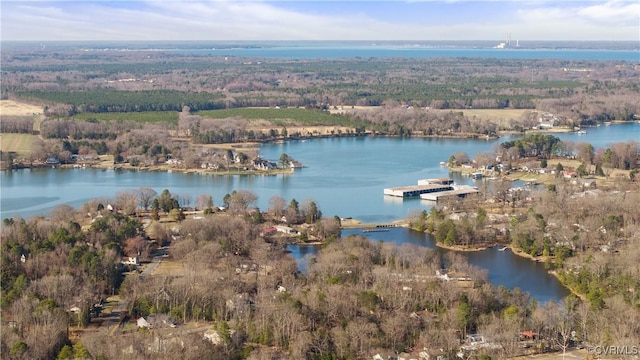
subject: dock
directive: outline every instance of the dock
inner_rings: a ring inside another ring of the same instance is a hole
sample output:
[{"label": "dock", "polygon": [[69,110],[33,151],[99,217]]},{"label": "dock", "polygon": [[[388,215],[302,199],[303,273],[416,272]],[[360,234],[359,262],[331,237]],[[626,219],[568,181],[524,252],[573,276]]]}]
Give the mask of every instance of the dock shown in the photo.
[{"label": "dock", "polygon": [[428,193],[421,194],[419,198],[426,200],[434,201],[437,203],[442,200],[454,197],[463,198],[472,195],[476,195],[480,192],[477,188],[469,186],[455,186],[450,190]]},{"label": "dock", "polygon": [[415,185],[398,187],[388,188],[384,188],[384,195],[386,195],[405,198],[410,197],[416,197],[420,196],[424,194],[434,193],[453,190],[453,186],[449,185],[431,184],[426,184],[424,185]]},{"label": "dock", "polygon": [[424,179],[418,180],[418,185],[427,185],[431,184],[442,185],[453,185],[454,181],[450,178],[434,178],[430,179]]}]

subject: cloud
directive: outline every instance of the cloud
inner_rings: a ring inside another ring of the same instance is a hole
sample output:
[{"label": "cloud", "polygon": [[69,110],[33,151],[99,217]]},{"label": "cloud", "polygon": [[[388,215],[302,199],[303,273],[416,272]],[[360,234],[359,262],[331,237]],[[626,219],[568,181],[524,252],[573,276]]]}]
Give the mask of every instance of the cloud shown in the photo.
[{"label": "cloud", "polygon": [[635,2],[629,3],[612,1],[601,4],[595,4],[578,9],[578,16],[582,17],[586,20],[601,24],[611,24],[613,22],[631,25],[635,25],[637,31],[640,31],[640,2]]},{"label": "cloud", "polygon": [[380,1],[367,0],[346,2],[336,0],[312,1],[201,0],[181,1],[168,0],[123,1],[94,0],[90,1],[3,1],[1,16],[2,40],[303,40],[459,40],[502,39],[507,31],[520,39],[539,40],[600,40],[613,39],[638,40],[640,5],[637,1],[572,1],[554,2],[543,0],[499,0],[467,1],[449,0]]},{"label": "cloud", "polygon": [[617,2],[585,3],[571,3],[561,6],[547,4],[519,10],[516,19],[529,35],[542,39],[550,39],[569,40],[573,39],[584,40],[639,40],[640,34],[640,4],[636,2]]}]

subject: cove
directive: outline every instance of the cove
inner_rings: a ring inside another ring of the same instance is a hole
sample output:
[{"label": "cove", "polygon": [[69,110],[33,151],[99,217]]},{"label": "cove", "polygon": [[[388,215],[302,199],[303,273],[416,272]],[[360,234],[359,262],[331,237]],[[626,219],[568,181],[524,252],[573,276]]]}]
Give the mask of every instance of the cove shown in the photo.
[{"label": "cove", "polygon": [[[242,189],[250,190],[259,197],[257,205],[261,210],[267,210],[271,196],[280,196],[289,201],[294,198],[300,202],[310,198],[317,202],[324,216],[352,217],[365,223],[384,222],[405,218],[414,211],[429,210],[432,204],[425,200],[392,198],[383,196],[383,188],[415,184],[421,178],[452,177],[456,183],[481,185],[482,181],[476,181],[459,175],[439,166],[440,161],[446,161],[451,154],[462,151],[471,157],[480,152],[487,152],[513,136],[494,140],[475,140],[420,138],[363,137],[359,138],[335,138],[267,144],[261,146],[261,157],[277,160],[283,152],[303,163],[306,167],[288,175],[260,176],[239,176],[187,174],[179,172],[120,171],[96,169],[28,169],[0,172],[0,217],[5,218],[17,216],[25,218],[38,215],[45,215],[56,206],[65,203],[77,208],[93,198],[102,198],[107,201],[120,191],[132,190],[142,187],[151,187],[159,193],[168,188],[172,194],[188,194],[195,200],[199,194],[212,195],[216,204],[221,204],[225,194]],[[540,301],[558,300],[569,293],[558,281],[544,270],[544,265],[511,254],[490,249],[482,252],[464,254],[470,263],[488,270],[491,283],[512,289],[518,287]],[[592,143],[595,148],[606,147],[613,143],[640,139],[640,124],[628,123],[587,129],[587,134],[553,134],[563,140]],[[428,235],[403,229],[395,229],[387,233],[373,233],[376,239],[434,247],[433,242]],[[291,247],[292,254],[298,258],[313,250],[309,248],[296,250]]]},{"label": "cove", "polygon": [[[543,264],[513,254],[511,250],[501,251],[494,247],[483,251],[467,252],[459,252],[470,264],[488,271],[488,280],[495,286],[503,286],[511,290],[518,288],[541,303],[552,300],[556,302],[570,294],[569,290],[565,287],[552,275],[547,272]],[[435,246],[435,241],[429,234],[416,231],[406,228],[390,228],[388,232],[363,233],[361,229],[350,229],[342,231],[342,236],[357,235],[363,235],[373,241],[381,241],[399,245],[408,244],[430,248],[442,253],[450,251]],[[288,245],[287,249],[298,263],[299,268],[302,272],[306,271],[307,262],[312,257],[317,255],[322,246],[298,245]]]}]

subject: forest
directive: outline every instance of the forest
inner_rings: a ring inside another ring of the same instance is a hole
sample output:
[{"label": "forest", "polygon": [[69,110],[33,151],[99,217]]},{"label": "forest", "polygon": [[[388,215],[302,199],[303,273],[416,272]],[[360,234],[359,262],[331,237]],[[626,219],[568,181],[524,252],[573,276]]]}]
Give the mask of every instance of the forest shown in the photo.
[{"label": "forest", "polygon": [[[107,51],[99,55],[76,51],[44,52],[2,51],[0,98],[42,105],[43,113],[2,117],[2,133],[34,134],[33,144],[26,154],[3,156],[6,168],[39,164],[52,157],[64,165],[109,155],[109,166],[149,167],[168,163],[181,170],[246,168],[258,154],[249,147],[213,148],[210,144],[279,141],[316,136],[400,136],[495,137],[505,130],[527,135],[501,144],[493,154],[453,154],[449,163],[512,171],[525,164],[554,173],[553,181],[530,193],[511,191],[511,181],[495,181],[486,187],[478,199],[457,201],[412,215],[406,221],[414,230],[428,232],[440,246],[505,246],[534,261],[541,261],[573,294],[559,302],[539,303],[521,290],[492,286],[485,271],[469,265],[460,254],[372,241],[362,236],[341,236],[342,219],[321,213],[321,205],[310,199],[270,198],[268,210],[255,208],[257,195],[245,190],[231,191],[217,208],[208,193],[193,200],[187,195],[141,188],[115,194],[111,199],[93,199],[77,209],[63,204],[44,217],[2,219],[0,255],[1,359],[205,359],[368,359],[380,355],[451,359],[502,359],[534,353],[565,352],[584,346],[637,346],[640,335],[640,293],[637,142],[617,143],[596,151],[590,144],[562,141],[550,134],[526,134],[549,114],[559,126],[571,128],[605,122],[638,120],[640,79],[637,64],[615,61],[456,59],[394,59],[284,60]],[[285,248],[292,243],[320,245],[319,253],[299,265]],[[468,109],[518,110],[504,122],[464,115]],[[585,185],[586,178],[607,179],[614,169],[626,174],[596,188]],[[474,334],[484,334],[483,346],[474,347]],[[442,271],[462,281],[442,281]],[[155,325],[139,327],[141,317]]]},{"label": "forest", "polygon": [[[206,357],[236,359],[369,359],[377,353],[418,354],[455,359],[470,334],[483,334],[490,339],[489,346],[464,351],[472,358],[506,358],[532,351],[568,351],[581,344],[610,344],[634,346],[640,332],[638,246],[637,192],[601,191],[597,202],[580,195],[584,190],[559,177],[555,185],[535,193],[527,206],[511,210],[501,242],[533,256],[542,256],[546,265],[575,293],[560,302],[539,303],[524,292],[490,285],[484,270],[475,268],[454,252],[442,253],[422,247],[375,242],[360,236],[340,237],[340,219],[323,216],[319,204],[309,198],[301,202],[273,196],[264,212],[254,207],[258,196],[246,190],[233,191],[222,199],[226,210],[214,209],[212,196],[204,194],[195,199],[165,190],[160,194],[146,187],[116,194],[113,199],[95,199],[76,209],[61,204],[46,217],[3,219],[1,260],[3,328],[0,349],[3,358],[59,359],[174,358],[196,359]],[[510,205],[483,201],[476,203],[475,217],[451,220],[452,207],[436,208],[410,219],[413,227],[433,233],[436,241],[485,238],[501,223],[493,209]],[[319,254],[307,260],[304,272],[283,247],[293,239],[263,232],[283,216],[301,232],[292,240],[322,242]],[[128,271],[135,268],[121,263],[136,253],[145,264],[166,246],[169,271]],[[111,323],[101,304],[112,295],[119,294],[125,313]],[[164,316],[176,328],[158,323],[152,329],[138,328],[135,319],[158,319]],[[444,270],[469,277],[466,283],[442,281],[435,275]],[[197,218],[185,217],[186,209],[199,209],[202,215]],[[537,334],[532,340],[518,335],[525,330]],[[215,334],[215,341],[202,336],[206,333]]]},{"label": "forest", "polygon": [[577,124],[609,120],[631,120],[639,111],[636,99],[640,90],[639,74],[634,64],[618,61],[514,60],[460,58],[414,59],[367,59],[309,60],[250,59],[215,56],[198,56],[158,52],[145,56],[140,53],[105,52],[98,56],[87,57],[87,53],[72,50],[53,54],[16,50],[3,52],[1,96],[47,104],[49,114],[69,116],[84,112],[103,112],[179,110],[188,105],[192,110],[255,107],[300,107],[326,109],[335,106],[377,106],[398,104],[436,109],[535,109],[574,119]]},{"label": "forest", "polygon": [[[2,70],[1,98],[42,105],[43,114],[2,116],[2,133],[36,134],[29,154],[8,155],[19,160],[16,167],[34,167],[53,157],[64,163],[70,162],[72,154],[91,159],[101,155],[112,155],[115,162],[158,166],[170,155],[186,168],[205,166],[225,167],[226,161],[202,146],[213,144],[275,141],[320,136],[361,136],[365,135],[454,137],[463,138],[496,137],[505,132],[523,132],[537,127],[542,119],[551,119],[555,126],[571,128],[605,122],[635,120],[639,114],[640,78],[636,65],[622,61],[512,60],[464,58],[304,60],[254,59],[155,52],[151,53],[107,51],[97,55],[71,49],[52,53],[17,48],[2,52]],[[510,110],[502,120],[477,116],[471,111]]]}]

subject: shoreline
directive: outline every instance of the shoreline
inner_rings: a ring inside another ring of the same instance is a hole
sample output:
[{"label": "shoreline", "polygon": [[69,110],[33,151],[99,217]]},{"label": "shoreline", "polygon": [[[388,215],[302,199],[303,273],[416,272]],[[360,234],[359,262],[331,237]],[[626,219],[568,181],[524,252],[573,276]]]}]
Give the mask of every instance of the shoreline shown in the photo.
[{"label": "shoreline", "polygon": [[[520,250],[514,250],[513,246],[508,245],[506,247],[511,250],[514,255],[519,256],[523,258],[529,259],[533,261],[541,263],[545,263],[549,259],[554,259],[550,256],[546,257],[542,256],[535,256],[535,257]],[[560,277],[556,268],[553,270],[547,270],[547,273],[555,277],[559,283],[563,285],[571,294],[579,298],[583,301],[587,301],[586,295],[579,293],[565,283]]]},{"label": "shoreline", "polygon": [[[459,252],[478,252],[485,251],[492,247],[501,246],[509,250],[512,254],[529,260],[538,263],[545,263],[548,259],[552,259],[552,257],[537,256],[533,256],[513,247],[512,245],[495,243],[490,245],[489,244],[475,247],[470,247],[459,245],[450,246],[438,243],[434,239],[435,246],[442,249]],[[579,293],[565,283],[560,277],[557,270],[547,270],[547,273],[555,277],[557,281],[569,291],[573,295],[579,298],[583,301],[587,301],[586,295]],[[361,227],[365,227],[366,224],[357,223]],[[411,230],[418,231],[418,230],[409,227]]]},{"label": "shoreline", "polygon": [[465,252],[478,252],[487,250],[492,247],[497,246],[495,245],[485,245],[474,247],[475,246],[453,245],[447,245],[436,242],[435,245],[436,247],[452,251]]}]

